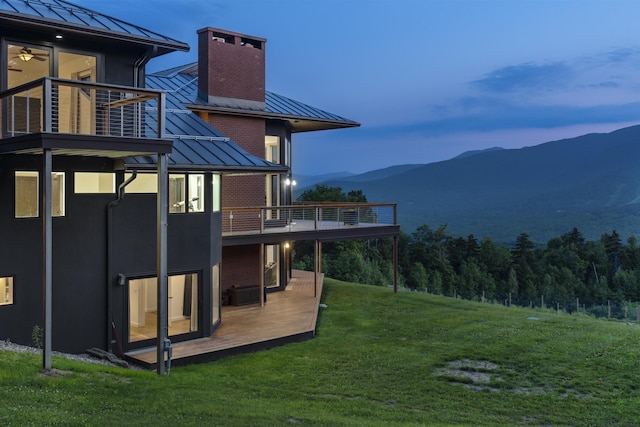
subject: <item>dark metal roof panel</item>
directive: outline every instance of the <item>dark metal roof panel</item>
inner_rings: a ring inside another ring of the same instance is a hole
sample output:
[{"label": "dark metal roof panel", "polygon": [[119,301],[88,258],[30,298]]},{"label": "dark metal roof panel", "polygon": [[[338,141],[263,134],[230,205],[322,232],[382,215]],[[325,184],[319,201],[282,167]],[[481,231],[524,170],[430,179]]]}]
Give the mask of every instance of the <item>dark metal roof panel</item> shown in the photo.
[{"label": "dark metal roof panel", "polygon": [[358,126],[357,122],[286,97],[269,91],[265,92],[265,109],[250,108],[229,104],[209,104],[198,97],[198,76],[192,73],[182,73],[186,70],[191,70],[195,67],[193,63],[149,75],[147,79],[149,86],[158,89],[170,91],[175,91],[176,97],[181,103],[191,105],[200,105],[204,107],[214,107],[234,109],[238,110],[262,112],[292,118],[308,120],[328,121],[342,123],[348,126]]},{"label": "dark metal roof panel", "polygon": [[[242,172],[265,171],[287,171],[286,167],[272,163],[249,153],[230,140],[180,103],[181,91],[175,90],[190,79],[174,80],[158,77],[148,76],[147,81],[147,87],[166,91],[165,137],[173,141],[173,149],[168,158],[168,166],[174,169],[235,171]],[[124,159],[125,165],[132,168],[141,167],[154,167],[156,163],[156,156],[137,156]],[[150,103],[147,110],[145,119],[147,136],[152,138],[154,130],[157,126],[157,107],[156,103]]]},{"label": "dark metal roof panel", "polygon": [[288,116],[298,116],[302,118],[327,120],[332,121],[356,124],[356,122],[332,113],[308,105],[290,98],[267,91],[266,94],[266,111],[272,113],[280,114]]},{"label": "dark metal roof panel", "polygon": [[61,25],[65,27],[87,32],[118,35],[144,42],[148,44],[159,44],[166,48],[170,48],[174,50],[190,50],[187,44],[155,32],[87,8],[62,0],[0,0],[0,17],[17,21],[36,22],[43,24]]},{"label": "dark metal roof panel", "polygon": [[[169,137],[173,142],[173,148],[172,153],[168,155],[168,165],[170,169],[201,170],[247,172],[266,171],[283,172],[288,169],[281,165],[277,165],[251,155],[229,140],[192,139]],[[136,156],[123,159],[125,164],[129,168],[145,168],[156,167],[156,156]]]}]

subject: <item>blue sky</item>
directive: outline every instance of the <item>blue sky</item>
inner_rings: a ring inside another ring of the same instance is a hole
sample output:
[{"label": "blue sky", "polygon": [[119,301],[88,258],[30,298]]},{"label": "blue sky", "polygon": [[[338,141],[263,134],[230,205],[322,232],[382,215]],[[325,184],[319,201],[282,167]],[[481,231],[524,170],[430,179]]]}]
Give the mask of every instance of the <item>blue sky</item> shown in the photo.
[{"label": "blue sky", "polygon": [[267,38],[267,89],[362,123],[361,128],[298,134],[294,136],[294,174],[318,174],[343,171],[358,173],[398,164],[427,163],[448,159],[468,150],[495,147],[514,148],[594,132],[606,132],[640,122],[640,0],[217,0],[159,0],[133,1],[75,0],[79,4],[189,43],[193,49],[188,53],[175,53],[153,60],[148,68],[153,71],[197,60],[196,30],[209,26]]}]

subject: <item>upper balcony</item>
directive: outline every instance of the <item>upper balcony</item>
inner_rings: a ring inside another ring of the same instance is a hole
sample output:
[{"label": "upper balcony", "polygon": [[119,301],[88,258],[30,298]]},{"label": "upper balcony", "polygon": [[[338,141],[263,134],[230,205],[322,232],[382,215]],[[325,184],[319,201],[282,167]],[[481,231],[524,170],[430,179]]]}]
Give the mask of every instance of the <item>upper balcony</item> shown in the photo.
[{"label": "upper balcony", "polygon": [[165,109],[164,93],[160,91],[80,81],[46,77],[0,92],[0,127],[2,138],[0,142],[0,153],[38,153],[49,147],[56,154],[102,156],[116,158],[127,156],[171,152],[171,141],[163,140]]},{"label": "upper balcony", "polygon": [[313,240],[328,241],[390,237],[399,235],[399,226],[397,222],[397,205],[393,203],[322,203],[318,204],[298,203],[292,206],[223,208],[222,213],[223,245],[230,245],[260,243],[277,243],[287,240]]}]

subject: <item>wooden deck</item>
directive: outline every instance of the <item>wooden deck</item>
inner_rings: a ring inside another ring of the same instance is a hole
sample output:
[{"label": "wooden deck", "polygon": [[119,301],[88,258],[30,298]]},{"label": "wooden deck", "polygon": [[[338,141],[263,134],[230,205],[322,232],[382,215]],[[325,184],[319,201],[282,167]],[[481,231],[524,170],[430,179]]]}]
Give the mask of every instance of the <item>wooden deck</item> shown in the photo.
[{"label": "wooden deck", "polygon": [[[211,361],[230,355],[255,351],[289,343],[305,340],[314,337],[322,287],[323,274],[318,274],[318,289],[314,296],[314,273],[294,270],[292,278],[284,291],[267,294],[267,301],[263,307],[259,304],[247,306],[223,306],[222,311],[222,324],[210,337],[173,344],[171,364],[175,366]],[[136,364],[151,368],[156,367],[156,347],[126,353],[127,358]]]}]

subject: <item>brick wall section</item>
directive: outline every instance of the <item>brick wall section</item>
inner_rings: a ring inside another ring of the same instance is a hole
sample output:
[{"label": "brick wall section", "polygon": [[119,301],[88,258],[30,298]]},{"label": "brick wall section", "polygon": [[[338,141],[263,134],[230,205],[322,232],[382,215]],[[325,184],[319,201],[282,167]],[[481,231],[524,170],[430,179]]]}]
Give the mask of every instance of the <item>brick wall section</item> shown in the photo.
[{"label": "brick wall section", "polygon": [[223,264],[221,272],[222,277],[221,284],[223,295],[232,286],[237,285],[241,286],[246,285],[259,285],[262,272],[262,262],[259,262],[260,258],[260,245],[246,245],[244,246],[224,247],[222,254]]},{"label": "brick wall section", "polygon": [[[208,114],[206,121],[250,153],[264,159],[265,153],[264,139],[265,135],[265,119],[246,118],[234,116],[228,116],[217,114]],[[265,206],[265,180],[264,175],[250,175],[246,176],[222,176],[222,207]]]}]

